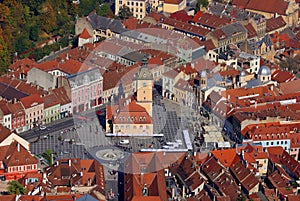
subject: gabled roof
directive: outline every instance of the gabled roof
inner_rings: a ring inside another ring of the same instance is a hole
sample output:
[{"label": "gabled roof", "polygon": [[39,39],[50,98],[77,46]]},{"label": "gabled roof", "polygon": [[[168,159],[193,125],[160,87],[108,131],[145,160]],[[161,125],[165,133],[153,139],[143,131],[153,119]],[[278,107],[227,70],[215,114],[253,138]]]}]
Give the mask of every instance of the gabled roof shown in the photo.
[{"label": "gabled roof", "polygon": [[164,3],[165,4],[179,4],[184,0],[165,0]]},{"label": "gabled roof", "polygon": [[70,103],[71,101],[67,94],[67,93],[64,87],[59,87],[61,88],[57,88],[52,91],[55,95],[62,106],[63,105]]},{"label": "gabled roof", "polygon": [[287,71],[284,71],[280,69],[279,69],[277,70],[276,70],[272,73],[271,78],[273,80],[278,82],[279,83],[288,82],[297,78],[295,76],[294,74]]},{"label": "gabled roof", "polygon": [[180,78],[174,86],[174,88],[176,88],[180,90],[185,91],[192,93],[193,92],[193,88],[187,81]]},{"label": "gabled roof", "polygon": [[249,39],[253,38],[257,36],[257,33],[255,29],[254,28],[251,23],[248,23],[248,24],[244,26],[247,30],[248,34],[248,39]]},{"label": "gabled roof", "polygon": [[[282,15],[286,15],[287,10],[288,8],[289,2],[282,0],[267,0],[263,1],[259,0],[249,0],[246,6],[247,9],[255,10],[257,11],[261,11],[269,13],[276,13]],[[238,1],[240,0],[236,0]]]},{"label": "gabled roof", "polygon": [[176,12],[175,12],[170,15],[171,20],[172,19],[174,19],[184,22],[189,23],[189,20],[190,22],[193,18],[192,16],[188,15],[186,11],[185,10],[181,10]]},{"label": "gabled roof", "polygon": [[230,167],[235,165],[240,159],[237,155],[235,149],[226,149],[222,150],[214,150],[210,152],[226,167]]},{"label": "gabled roof", "polygon": [[56,98],[55,94],[51,94],[47,95],[42,98],[44,102],[44,107],[45,109],[51,107],[55,105],[60,104],[59,100]]},{"label": "gabled roof", "polygon": [[245,167],[243,163],[240,161],[233,165],[235,166],[230,167],[231,172],[232,172],[244,188],[249,192],[257,185],[259,184],[259,182],[257,178],[251,173],[249,169]]},{"label": "gabled roof", "polygon": [[298,92],[300,91],[300,79],[296,79],[298,80],[294,80],[289,82],[284,83],[280,83],[280,85],[279,86],[281,91],[285,94],[289,94],[293,93]]},{"label": "gabled roof", "polygon": [[43,99],[39,96],[41,95],[35,94],[31,95],[30,95],[26,97],[20,99],[20,100],[22,103],[25,109],[27,109],[33,107],[37,105],[39,105],[43,103]]},{"label": "gabled roof", "polygon": [[164,73],[163,72],[163,76],[165,76],[169,78],[174,79],[179,73],[176,71],[172,69],[168,71]]},{"label": "gabled roof", "polygon": [[9,136],[11,135],[11,131],[7,128],[2,125],[0,125],[0,143],[4,140]]},{"label": "gabled roof", "polygon": [[28,94],[21,91],[11,86],[4,83],[0,82],[0,96],[6,99],[11,100],[15,98],[18,99],[28,96]]},{"label": "gabled roof", "polygon": [[140,106],[136,101],[132,101],[132,102],[125,106],[115,107],[117,106],[107,106],[107,116],[112,118],[113,123],[118,124],[152,124],[153,120],[144,107]]},{"label": "gabled roof", "polygon": [[271,18],[266,20],[266,32],[268,33],[272,31],[276,30],[285,26],[286,26],[286,22],[284,20],[282,16],[280,16],[276,18]]},{"label": "gabled roof", "polygon": [[195,16],[194,18],[194,22],[198,24],[210,27],[214,29],[216,29],[231,23],[231,20],[227,18],[218,16],[214,14],[208,13],[205,12],[198,17]]},{"label": "gabled roof", "polygon": [[84,29],[80,35],[79,38],[88,39],[90,39],[92,37],[89,33],[85,27]]},{"label": "gabled roof", "polygon": [[16,195],[1,195],[0,197],[0,201],[16,201]]},{"label": "gabled roof", "polygon": [[17,166],[24,165],[28,165],[37,164],[38,162],[38,161],[34,156],[33,157],[29,151],[16,141],[15,141],[10,144],[10,145],[4,147],[9,147],[3,149],[7,149],[3,159],[2,159],[6,167]]},{"label": "gabled roof", "polygon": [[119,34],[124,32],[128,30],[126,29],[125,29],[121,21],[122,20],[118,20],[105,17],[101,16],[98,16],[95,12],[91,12],[87,17],[90,23],[94,30],[98,29],[105,30],[109,29],[110,30],[115,33],[119,33]]}]

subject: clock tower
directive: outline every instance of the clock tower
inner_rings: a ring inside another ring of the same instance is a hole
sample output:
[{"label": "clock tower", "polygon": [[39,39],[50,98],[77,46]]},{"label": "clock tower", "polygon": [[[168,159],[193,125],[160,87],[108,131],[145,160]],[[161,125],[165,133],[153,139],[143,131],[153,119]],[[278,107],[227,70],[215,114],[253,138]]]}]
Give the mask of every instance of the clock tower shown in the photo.
[{"label": "clock tower", "polygon": [[148,62],[147,58],[144,58],[142,61],[142,65],[138,73],[136,82],[137,84],[137,104],[138,104],[145,108],[149,115],[152,116],[152,96],[153,78],[152,73],[149,71],[148,66]]}]

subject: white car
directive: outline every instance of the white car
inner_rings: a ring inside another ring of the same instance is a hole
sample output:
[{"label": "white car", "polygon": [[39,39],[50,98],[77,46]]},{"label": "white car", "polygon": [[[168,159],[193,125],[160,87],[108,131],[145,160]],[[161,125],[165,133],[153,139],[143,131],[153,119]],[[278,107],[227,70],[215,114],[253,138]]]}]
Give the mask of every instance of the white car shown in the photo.
[{"label": "white car", "polygon": [[39,128],[40,130],[44,130],[48,127],[44,126],[40,126]]},{"label": "white car", "polygon": [[119,143],[119,144],[124,145],[128,145],[129,144],[129,140],[121,140]]}]

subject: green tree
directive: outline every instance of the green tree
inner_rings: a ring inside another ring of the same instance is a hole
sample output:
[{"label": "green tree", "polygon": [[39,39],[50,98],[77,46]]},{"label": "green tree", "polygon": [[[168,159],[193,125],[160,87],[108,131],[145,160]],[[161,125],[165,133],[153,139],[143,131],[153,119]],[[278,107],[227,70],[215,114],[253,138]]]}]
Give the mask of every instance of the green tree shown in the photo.
[{"label": "green tree", "polygon": [[200,6],[202,6],[206,8],[207,7],[209,3],[208,0],[197,0],[196,9],[196,11],[199,11],[200,10]]},{"label": "green tree", "polygon": [[36,41],[39,39],[40,28],[39,25],[35,24],[37,25],[35,25],[30,28],[30,35],[29,36],[31,40]]},{"label": "green tree", "polygon": [[300,66],[298,62],[297,63],[297,59],[299,62],[300,57],[299,59],[300,56],[294,56],[296,57],[290,56],[292,57],[288,57],[284,59],[284,60],[279,63],[279,65],[283,70],[287,70],[291,71],[296,74],[297,73],[300,71]]},{"label": "green tree", "polygon": [[17,180],[13,180],[8,182],[8,186],[7,189],[10,194],[18,195],[23,194],[27,193],[26,192],[26,190]]},{"label": "green tree", "polygon": [[49,165],[52,165],[52,153],[53,155],[52,150],[49,149],[45,151],[42,155],[48,162]]},{"label": "green tree", "polygon": [[7,44],[4,39],[2,35],[2,31],[0,27],[0,72],[3,73],[5,72],[7,68],[10,64],[9,52],[8,49]]},{"label": "green tree", "polygon": [[109,14],[111,9],[110,8],[109,4],[107,3],[100,4],[98,3],[95,5],[97,5],[96,7],[96,11],[98,15],[108,17]]},{"label": "green tree", "polygon": [[125,6],[124,6],[120,8],[118,17],[122,20],[124,19],[128,19],[129,17],[133,16],[132,12],[131,12],[129,7]]},{"label": "green tree", "polygon": [[81,0],[79,5],[78,6],[78,12],[79,16],[86,16],[96,8],[97,0]]}]

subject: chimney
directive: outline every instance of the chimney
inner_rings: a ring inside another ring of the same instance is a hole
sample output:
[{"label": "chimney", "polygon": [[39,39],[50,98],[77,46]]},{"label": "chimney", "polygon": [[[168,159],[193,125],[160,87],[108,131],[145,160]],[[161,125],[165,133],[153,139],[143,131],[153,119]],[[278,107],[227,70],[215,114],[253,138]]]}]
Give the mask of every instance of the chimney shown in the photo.
[{"label": "chimney", "polygon": [[143,183],[144,177],[144,173],[142,171],[140,175],[140,180],[141,180],[140,182],[143,186],[144,181]]}]

